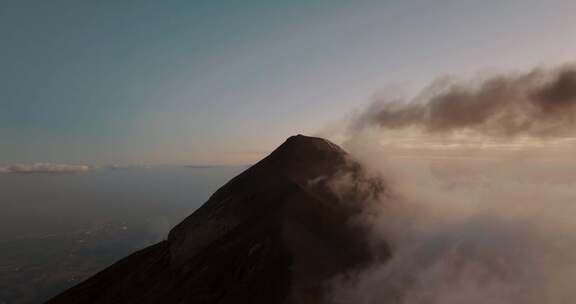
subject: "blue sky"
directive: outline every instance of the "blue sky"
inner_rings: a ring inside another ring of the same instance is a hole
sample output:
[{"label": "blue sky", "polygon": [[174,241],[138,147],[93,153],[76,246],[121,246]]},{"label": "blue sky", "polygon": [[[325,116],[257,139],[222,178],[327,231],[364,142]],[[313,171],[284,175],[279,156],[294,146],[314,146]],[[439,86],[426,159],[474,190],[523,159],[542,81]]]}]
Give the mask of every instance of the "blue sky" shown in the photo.
[{"label": "blue sky", "polygon": [[189,163],[204,164],[253,162],[294,133],[313,133],[366,104],[375,92],[392,87],[414,90],[443,75],[472,75],[476,73],[527,69],[542,65],[552,65],[573,60],[576,53],[576,23],[572,20],[576,5],[573,1],[497,0],[477,1],[457,0],[383,1],[296,0],[240,1],[156,1],[0,0],[0,164],[38,162],[83,163],[103,164],[112,163]]}]

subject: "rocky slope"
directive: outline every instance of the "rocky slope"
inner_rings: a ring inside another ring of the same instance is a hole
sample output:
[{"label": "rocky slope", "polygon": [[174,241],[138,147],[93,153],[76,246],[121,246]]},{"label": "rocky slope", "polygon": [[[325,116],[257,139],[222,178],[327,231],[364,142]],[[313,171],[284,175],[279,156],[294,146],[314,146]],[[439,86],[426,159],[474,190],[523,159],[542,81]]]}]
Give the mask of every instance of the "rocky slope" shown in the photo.
[{"label": "rocky slope", "polygon": [[[385,190],[379,179],[367,177],[360,166],[356,163],[339,147],[323,139],[299,135],[291,137],[271,154],[224,185],[200,208],[170,231],[167,240],[132,254],[85,281],[50,300],[50,304],[84,303],[321,303],[326,301],[324,283],[335,275],[354,270],[375,258],[365,237],[367,230],[352,220],[361,212],[363,203]],[[388,255],[386,245],[382,244],[381,254]]]}]

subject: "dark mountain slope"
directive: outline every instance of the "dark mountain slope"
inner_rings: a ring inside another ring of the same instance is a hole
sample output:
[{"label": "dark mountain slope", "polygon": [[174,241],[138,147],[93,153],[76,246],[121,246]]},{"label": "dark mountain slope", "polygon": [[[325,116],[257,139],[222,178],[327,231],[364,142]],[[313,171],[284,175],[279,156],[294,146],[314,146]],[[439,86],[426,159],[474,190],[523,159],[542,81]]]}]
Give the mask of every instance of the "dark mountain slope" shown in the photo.
[{"label": "dark mountain slope", "polygon": [[[52,299],[48,303],[292,303],[320,303],[324,299],[322,284],[333,275],[352,270],[363,265],[373,259],[365,239],[366,229],[349,221],[361,211],[362,203],[383,190],[381,181],[367,177],[359,165],[350,159],[346,152],[326,140],[298,135],[290,138],[270,155],[230,181],[216,192],[203,206],[171,230],[167,240],[139,251],[123,259],[89,279]],[[351,181],[334,192],[334,182],[345,178]]]}]

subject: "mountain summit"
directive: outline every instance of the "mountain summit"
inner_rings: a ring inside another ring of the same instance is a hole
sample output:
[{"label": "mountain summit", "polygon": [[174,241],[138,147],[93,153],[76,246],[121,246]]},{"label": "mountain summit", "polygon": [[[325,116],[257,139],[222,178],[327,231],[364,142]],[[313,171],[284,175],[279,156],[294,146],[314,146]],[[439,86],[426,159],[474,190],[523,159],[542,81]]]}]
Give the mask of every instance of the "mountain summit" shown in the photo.
[{"label": "mountain summit", "polygon": [[50,300],[49,304],[88,303],[299,303],[322,303],[326,298],[324,284],[333,276],[351,271],[366,264],[373,258],[366,239],[366,228],[352,220],[362,211],[363,203],[384,190],[380,179],[367,177],[362,168],[340,147],[324,139],[297,135],[289,138],[268,156],[231,180],[213,194],[205,204],[171,230],[166,240],[134,253],[83,282]]}]

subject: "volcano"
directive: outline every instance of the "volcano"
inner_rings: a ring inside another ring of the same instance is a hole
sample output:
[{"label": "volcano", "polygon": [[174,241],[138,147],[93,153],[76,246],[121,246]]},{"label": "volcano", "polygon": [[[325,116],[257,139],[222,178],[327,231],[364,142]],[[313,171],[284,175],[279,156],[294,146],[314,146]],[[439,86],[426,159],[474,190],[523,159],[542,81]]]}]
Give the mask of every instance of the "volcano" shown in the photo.
[{"label": "volcano", "polygon": [[52,304],[83,303],[246,303],[322,303],[328,300],[325,285],[335,276],[356,270],[376,259],[388,255],[387,244],[378,244],[380,256],[376,257],[370,249],[374,244],[368,242],[368,228],[354,220],[363,212],[365,203],[386,190],[379,177],[372,177],[340,147],[324,139],[297,135],[289,138],[268,156],[231,180],[213,194],[205,204],[171,230],[166,240],[129,255],[97,274],[48,301]]}]

